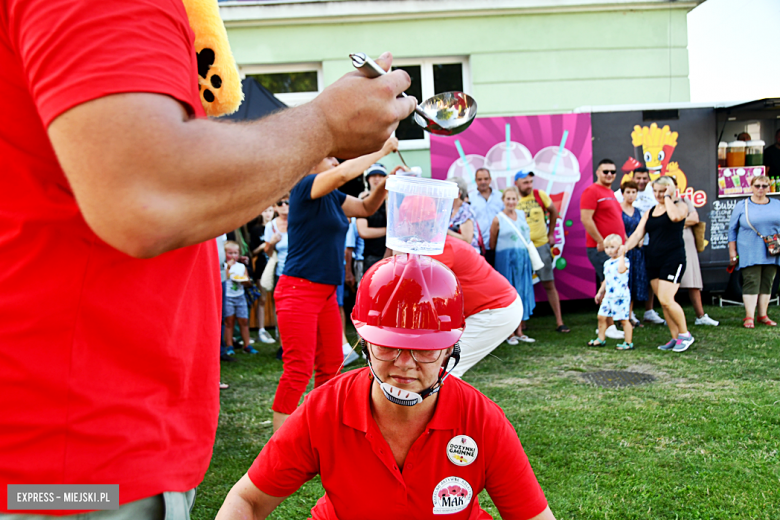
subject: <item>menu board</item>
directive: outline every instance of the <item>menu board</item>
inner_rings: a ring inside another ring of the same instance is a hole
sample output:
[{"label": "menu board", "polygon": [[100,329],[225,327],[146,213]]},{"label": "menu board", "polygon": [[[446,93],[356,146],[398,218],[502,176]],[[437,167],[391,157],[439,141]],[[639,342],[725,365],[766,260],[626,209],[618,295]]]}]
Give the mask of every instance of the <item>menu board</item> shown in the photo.
[{"label": "menu board", "polygon": [[734,167],[718,168],[718,197],[738,197],[750,195],[752,194],[750,182],[754,177],[766,175],[766,166],[746,166],[744,167]]},{"label": "menu board", "polygon": [[712,250],[727,249],[728,245],[728,231],[731,215],[736,205],[742,200],[716,200],[712,202],[712,208],[709,214],[710,222],[710,247]]}]

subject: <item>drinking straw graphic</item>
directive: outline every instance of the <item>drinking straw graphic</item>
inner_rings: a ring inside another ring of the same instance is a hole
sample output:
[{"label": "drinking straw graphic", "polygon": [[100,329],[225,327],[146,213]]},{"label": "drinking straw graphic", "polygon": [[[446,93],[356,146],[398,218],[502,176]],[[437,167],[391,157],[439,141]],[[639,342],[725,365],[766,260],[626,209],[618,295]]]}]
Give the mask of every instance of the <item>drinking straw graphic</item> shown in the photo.
[{"label": "drinking straw graphic", "polygon": [[472,167],[468,161],[459,140],[455,140],[455,144],[461,160],[466,166],[466,170],[470,176],[470,181],[475,182],[475,173],[472,169]]},{"label": "drinking straw graphic", "polygon": [[561,142],[557,153],[555,159],[548,183],[546,191],[548,193],[550,193],[554,181],[553,177],[555,176],[560,159],[563,153],[564,147],[568,137],[568,130],[565,130],[563,134]]},{"label": "drinking straw graphic", "polygon": [[508,122],[505,126],[505,139],[506,143],[505,150],[505,158],[506,170],[510,170],[510,157],[511,135],[511,127]]}]

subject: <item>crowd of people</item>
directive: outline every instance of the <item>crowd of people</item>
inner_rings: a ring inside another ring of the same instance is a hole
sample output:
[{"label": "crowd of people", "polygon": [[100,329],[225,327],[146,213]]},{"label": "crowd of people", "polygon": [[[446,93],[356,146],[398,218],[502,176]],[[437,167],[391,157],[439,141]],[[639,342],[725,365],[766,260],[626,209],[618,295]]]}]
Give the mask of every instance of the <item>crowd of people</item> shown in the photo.
[{"label": "crowd of people", "polygon": [[[223,335],[222,359],[234,358],[233,327],[237,325],[245,353],[256,353],[247,332],[250,304],[273,296],[284,368],[273,403],[275,434],[227,497],[218,518],[263,518],[306,481],[319,474],[326,493],[311,512],[314,519],[431,517],[462,512],[464,517],[485,518],[476,497],[486,489],[503,518],[555,520],[514,429],[498,406],[458,377],[506,339],[521,338],[535,301],[515,288],[515,276],[528,280],[530,269],[541,279],[562,334],[568,331],[561,318],[549,253],[557,213],[548,196],[527,185],[532,172],[519,172],[515,192],[493,193],[489,171],[480,171],[477,194],[460,188],[440,262],[381,250],[382,218],[386,172],[374,165],[398,146],[391,135],[418,102],[402,95],[412,82],[386,52],[375,61],[387,74],[371,79],[355,71],[333,82],[311,102],[241,125],[207,119],[208,99],[198,90],[201,68],[187,11],[180,1],[151,2],[47,2],[14,2],[0,26],[0,57],[8,66],[0,90],[11,100],[2,115],[0,142],[6,169],[0,197],[0,252],[9,265],[0,272],[0,407],[4,412],[0,439],[0,516],[24,518],[82,513],[78,510],[10,509],[9,484],[117,485],[119,509],[83,514],[88,519],[186,520],[210,463],[219,416],[217,337]],[[649,235],[647,259],[659,253],[663,236],[682,234],[689,211],[668,186],[653,185],[657,206],[644,214],[625,246],[618,246],[604,225],[600,200],[591,210],[590,230],[594,261],[607,265],[606,242],[624,294],[626,273],[636,266],[621,257]],[[733,257],[756,292],[744,294],[759,310],[752,322],[769,325],[765,296],[777,266],[750,254],[752,235],[776,233],[777,211],[765,197],[766,179],[756,178],[754,195],[733,224]],[[647,268],[647,279],[664,308],[676,346],[692,340],[672,301],[684,259],[674,257]],[[369,366],[335,378],[345,358],[340,286],[356,286],[354,321]],[[362,174],[370,187],[364,197],[350,197],[337,189]],[[372,493],[357,493],[368,481],[384,491],[380,508]],[[247,232],[213,240],[255,218]],[[610,306],[611,319],[623,322],[624,306]],[[316,388],[298,405],[313,372]],[[275,338],[261,328],[257,338],[270,344]],[[43,303],[48,313],[20,312]],[[31,268],[57,277],[28,275]],[[610,275],[602,302],[613,286]],[[673,276],[665,286],[656,277]],[[210,74],[214,89],[222,80]]]}]

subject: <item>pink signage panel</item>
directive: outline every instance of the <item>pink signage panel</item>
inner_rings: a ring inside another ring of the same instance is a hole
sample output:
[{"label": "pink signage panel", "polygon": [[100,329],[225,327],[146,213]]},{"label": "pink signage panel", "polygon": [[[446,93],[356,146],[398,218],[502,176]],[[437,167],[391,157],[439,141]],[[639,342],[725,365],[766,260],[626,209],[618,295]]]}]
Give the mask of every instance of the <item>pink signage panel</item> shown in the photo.
[{"label": "pink signage panel", "polygon": [[[582,191],[592,183],[593,159],[592,155],[590,114],[560,114],[554,115],[477,118],[468,130],[454,137],[442,137],[431,135],[431,162],[433,178],[462,177],[468,181],[472,190],[476,189],[474,174],[477,168],[486,167],[491,171],[494,189],[502,190],[514,183],[514,175],[521,170],[534,170],[534,188],[547,191],[562,216],[556,226],[554,254],[556,285],[562,299],[591,299],[596,292],[594,271],[587,257],[585,245],[585,231],[580,219],[579,200]],[[546,294],[539,283],[535,289],[537,302],[546,300]]]}]

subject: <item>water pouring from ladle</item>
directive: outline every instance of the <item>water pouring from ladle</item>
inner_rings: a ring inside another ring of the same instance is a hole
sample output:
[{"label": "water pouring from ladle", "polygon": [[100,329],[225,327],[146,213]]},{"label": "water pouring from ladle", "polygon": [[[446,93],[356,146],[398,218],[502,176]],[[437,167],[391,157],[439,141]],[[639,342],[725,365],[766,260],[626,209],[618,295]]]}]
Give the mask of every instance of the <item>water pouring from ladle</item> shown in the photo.
[{"label": "water pouring from ladle", "polygon": [[[436,135],[449,136],[458,134],[467,129],[475,118],[477,111],[477,103],[472,97],[462,92],[454,91],[435,95],[419,105],[415,108],[414,121],[425,130]],[[364,53],[356,53],[350,55],[353,65],[366,76],[371,78],[387,74],[380,66]],[[405,92],[401,95],[406,97]]]}]

